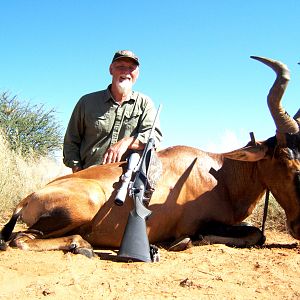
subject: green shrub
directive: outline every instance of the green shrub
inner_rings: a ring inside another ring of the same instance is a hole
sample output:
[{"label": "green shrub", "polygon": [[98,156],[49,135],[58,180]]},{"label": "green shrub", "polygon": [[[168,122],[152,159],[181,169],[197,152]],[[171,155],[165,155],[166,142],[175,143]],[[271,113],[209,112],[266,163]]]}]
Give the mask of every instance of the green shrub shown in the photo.
[{"label": "green shrub", "polygon": [[17,99],[17,96],[11,97],[8,92],[0,93],[0,127],[7,139],[12,150],[20,152],[24,156],[38,155],[45,156],[52,154],[56,151],[61,149],[62,145],[61,125],[56,121],[55,110],[53,109],[46,111],[43,105],[31,105],[27,102],[23,102]]}]

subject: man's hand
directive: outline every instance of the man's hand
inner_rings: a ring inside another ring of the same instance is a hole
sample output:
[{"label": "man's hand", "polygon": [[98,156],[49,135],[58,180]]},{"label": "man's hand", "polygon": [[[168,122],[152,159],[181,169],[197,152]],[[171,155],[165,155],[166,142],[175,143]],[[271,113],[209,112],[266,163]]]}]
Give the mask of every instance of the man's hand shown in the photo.
[{"label": "man's hand", "polygon": [[118,162],[120,161],[124,153],[129,149],[131,149],[140,150],[144,148],[144,144],[143,144],[138,140],[133,137],[127,137],[122,139],[110,147],[104,155],[103,164]]}]

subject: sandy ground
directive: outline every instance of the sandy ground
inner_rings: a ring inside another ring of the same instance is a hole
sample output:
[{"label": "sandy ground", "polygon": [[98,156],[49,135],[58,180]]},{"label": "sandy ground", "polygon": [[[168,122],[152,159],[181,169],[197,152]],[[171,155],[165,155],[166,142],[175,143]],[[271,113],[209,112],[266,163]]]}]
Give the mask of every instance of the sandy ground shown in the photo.
[{"label": "sandy ground", "polygon": [[300,299],[300,244],[286,234],[277,232],[267,232],[267,241],[263,248],[242,249],[232,248],[222,245],[214,245],[196,246],[181,252],[169,252],[160,248],[161,261],[156,263],[123,263],[114,261],[116,251],[96,250],[98,257],[89,259],[81,255],[76,255],[60,251],[38,252],[27,252],[10,248],[6,251],[0,253],[0,299],[146,299]]}]

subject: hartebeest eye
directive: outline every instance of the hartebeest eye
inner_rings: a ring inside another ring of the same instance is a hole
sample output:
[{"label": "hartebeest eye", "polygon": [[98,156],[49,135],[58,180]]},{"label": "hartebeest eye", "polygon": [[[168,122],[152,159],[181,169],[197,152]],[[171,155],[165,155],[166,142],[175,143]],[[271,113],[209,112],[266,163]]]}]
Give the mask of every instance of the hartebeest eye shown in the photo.
[{"label": "hartebeest eye", "polygon": [[286,137],[287,141],[287,145],[290,157],[290,159],[300,160],[300,137],[297,133],[297,135],[291,135],[287,134]]},{"label": "hartebeest eye", "polygon": [[298,171],[295,171],[295,178],[294,180],[297,193],[300,198],[300,170],[296,170]]}]

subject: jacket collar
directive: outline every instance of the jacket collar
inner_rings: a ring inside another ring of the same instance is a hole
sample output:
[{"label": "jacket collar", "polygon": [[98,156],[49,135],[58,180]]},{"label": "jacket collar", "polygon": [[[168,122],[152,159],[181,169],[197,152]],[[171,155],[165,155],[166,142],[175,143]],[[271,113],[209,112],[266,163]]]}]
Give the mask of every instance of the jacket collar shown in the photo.
[{"label": "jacket collar", "polygon": [[[111,88],[111,84],[110,84],[105,91],[105,100],[106,102],[111,100],[115,102],[115,101],[112,95],[110,90]],[[134,91],[133,90],[129,99],[123,102],[127,102],[131,100],[136,101],[138,97],[138,92]]]}]

